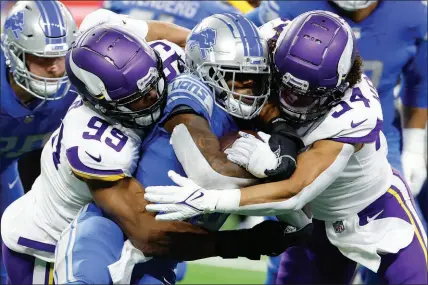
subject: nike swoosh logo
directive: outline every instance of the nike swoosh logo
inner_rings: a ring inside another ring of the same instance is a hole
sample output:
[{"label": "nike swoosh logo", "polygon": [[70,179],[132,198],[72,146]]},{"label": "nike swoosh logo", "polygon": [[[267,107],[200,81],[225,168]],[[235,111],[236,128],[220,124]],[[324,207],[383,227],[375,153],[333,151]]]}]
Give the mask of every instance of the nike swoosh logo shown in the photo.
[{"label": "nike swoosh logo", "polygon": [[93,155],[90,154],[86,151],[85,151],[87,155],[97,162],[101,162],[101,156],[100,154],[98,158],[93,156]]},{"label": "nike swoosh logo", "polygon": [[376,219],[384,210],[381,211],[375,215],[371,217],[367,216],[367,222],[369,223]]},{"label": "nike swoosh logo", "polygon": [[192,201],[200,198],[205,195],[204,194],[203,192],[199,192],[199,195],[191,200],[189,201]]},{"label": "nike swoosh logo", "polygon": [[9,189],[12,189],[16,184],[19,180],[19,176],[17,176],[15,180],[11,183],[8,183]]},{"label": "nike swoosh logo", "polygon": [[351,123],[351,128],[355,128],[367,121],[367,119],[364,120],[357,123],[354,123],[352,120]]}]

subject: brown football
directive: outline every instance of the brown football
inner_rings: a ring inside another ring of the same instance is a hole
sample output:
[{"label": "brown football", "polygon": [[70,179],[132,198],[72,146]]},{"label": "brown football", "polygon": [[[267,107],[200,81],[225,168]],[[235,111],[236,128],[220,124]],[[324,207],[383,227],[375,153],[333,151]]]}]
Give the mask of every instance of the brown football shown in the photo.
[{"label": "brown football", "polygon": [[[240,137],[238,133],[238,131],[234,132],[231,132],[219,138],[220,147],[221,151],[223,151],[231,147],[234,142]],[[257,134],[257,132],[250,130],[242,130],[243,132],[254,135],[256,138],[261,139]]]}]

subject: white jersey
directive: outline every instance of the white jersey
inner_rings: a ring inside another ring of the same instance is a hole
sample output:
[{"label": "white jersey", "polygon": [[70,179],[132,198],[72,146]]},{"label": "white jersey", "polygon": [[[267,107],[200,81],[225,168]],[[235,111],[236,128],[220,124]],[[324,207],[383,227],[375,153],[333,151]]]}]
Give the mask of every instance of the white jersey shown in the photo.
[{"label": "white jersey", "polygon": [[136,168],[139,155],[140,137],[133,131],[117,124],[113,125],[86,105],[82,104],[82,100],[78,98],[70,108],[61,125],[53,134],[50,140],[44,147],[41,158],[41,173],[30,191],[7,208],[2,218],[2,235],[4,243],[12,250],[24,253],[31,253],[47,261],[53,261],[53,254],[34,251],[30,244],[19,242],[20,238],[54,246],[64,228],[73,220],[78,212],[83,206],[92,201],[92,197],[87,184],[80,179],[94,179],[108,181],[115,181],[132,175]]},{"label": "white jersey", "polygon": [[[1,229],[3,241],[11,250],[32,255],[52,263],[54,259],[54,250],[61,233],[74,218],[80,209],[88,203],[92,202],[92,196],[89,189],[83,179],[94,179],[108,181],[115,181],[133,175],[138,163],[141,138],[133,130],[125,128],[118,124],[110,124],[108,119],[100,115],[84,104],[79,96],[71,106],[60,127],[55,131],[43,150],[41,160],[41,174],[33,184],[32,190],[9,206],[2,217]],[[149,42],[151,47],[158,51],[164,65],[164,72],[168,82],[180,74],[179,63],[180,57],[184,59],[184,51],[175,44],[165,40]]]},{"label": "white jersey", "polygon": [[331,140],[351,144],[364,143],[363,148],[353,154],[340,176],[325,190],[311,202],[314,218],[322,220],[338,220],[359,212],[387,191],[391,184],[392,178],[392,171],[386,157],[387,151],[386,139],[381,131],[383,117],[380,102],[376,91],[369,79],[364,74],[361,81],[351,89],[347,90],[341,102],[331,110],[326,116],[307,127],[299,129],[298,133],[306,146],[310,147],[315,142],[321,140]]}]

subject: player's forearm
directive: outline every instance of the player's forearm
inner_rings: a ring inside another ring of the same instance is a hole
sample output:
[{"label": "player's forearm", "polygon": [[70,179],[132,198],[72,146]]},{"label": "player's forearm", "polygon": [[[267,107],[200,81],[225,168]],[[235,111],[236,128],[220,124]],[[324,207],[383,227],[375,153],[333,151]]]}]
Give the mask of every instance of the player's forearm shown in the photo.
[{"label": "player's forearm", "polygon": [[[229,177],[244,178],[255,178],[243,168],[233,163],[227,159],[227,155],[222,152],[220,148],[220,144],[218,139],[212,132],[210,127],[205,119],[195,114],[181,114],[173,117],[165,124],[165,128],[168,132],[172,133],[175,127],[181,124],[185,126],[190,134],[192,140],[182,148],[186,148],[187,153],[185,157],[190,158],[192,154],[188,151],[195,153],[198,151],[202,154],[203,158],[215,172],[221,175]],[[174,143],[174,139],[172,138],[174,150],[175,150],[177,157],[179,157],[177,144],[181,144],[187,137],[176,139],[177,143]],[[198,171],[197,167],[198,167],[197,161],[194,162],[191,169],[189,166],[189,170]],[[184,160],[180,162],[185,168],[187,164]],[[190,177],[189,172],[185,169],[188,176]],[[194,157],[198,157],[196,153]]]},{"label": "player's forearm", "polygon": [[174,43],[184,48],[186,41],[187,37],[191,31],[189,29],[176,25],[172,23],[151,20],[147,22],[149,29],[146,39],[147,41],[162,40],[164,39]]},{"label": "player's forearm", "polygon": [[227,213],[234,213],[246,215],[280,215],[301,209],[308,203],[314,199],[324,191],[327,187],[331,185],[344,169],[355,150],[352,145],[328,141],[321,141],[314,144],[311,150],[299,155],[296,170],[290,179],[272,183],[264,184],[243,188],[239,190],[218,191],[219,197],[216,206],[215,211]]},{"label": "player's forearm", "polygon": [[145,255],[155,257],[166,257],[179,260],[192,260],[216,256],[216,237],[214,233],[185,222],[165,222],[153,221],[149,227],[142,225],[129,236],[135,246],[141,250]]},{"label": "player's forearm", "polygon": [[403,124],[404,128],[408,128],[425,129],[428,117],[428,115],[427,108],[419,108],[403,105]]},{"label": "player's forearm", "polygon": [[179,260],[192,260],[215,256],[226,256],[231,254],[235,257],[242,256],[246,257],[251,256],[248,252],[251,248],[239,242],[250,235],[249,231],[225,232],[212,232],[185,222],[168,222],[156,221],[153,214],[145,211],[145,207],[147,203],[144,199],[144,193],[143,188],[136,179],[126,178],[118,182],[112,186],[95,189],[92,187],[92,192],[94,199],[97,204],[110,218],[116,222],[126,235],[132,242],[134,246],[143,252],[146,257],[166,257]]}]

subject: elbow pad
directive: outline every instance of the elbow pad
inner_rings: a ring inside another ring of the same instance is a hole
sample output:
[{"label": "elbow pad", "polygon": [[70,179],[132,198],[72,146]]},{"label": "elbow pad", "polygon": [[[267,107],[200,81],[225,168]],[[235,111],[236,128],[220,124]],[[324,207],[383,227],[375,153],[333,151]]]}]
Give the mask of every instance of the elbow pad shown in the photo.
[{"label": "elbow pad", "polygon": [[183,168],[188,178],[192,179],[198,185],[206,189],[229,189],[240,188],[252,185],[256,183],[258,179],[248,179],[224,176],[218,173],[210,166],[194,142],[187,128],[183,123],[175,127],[172,133],[170,141],[177,157]]}]

